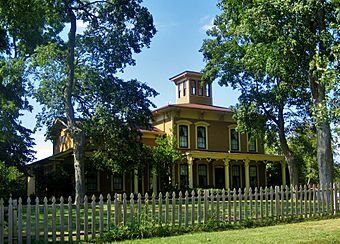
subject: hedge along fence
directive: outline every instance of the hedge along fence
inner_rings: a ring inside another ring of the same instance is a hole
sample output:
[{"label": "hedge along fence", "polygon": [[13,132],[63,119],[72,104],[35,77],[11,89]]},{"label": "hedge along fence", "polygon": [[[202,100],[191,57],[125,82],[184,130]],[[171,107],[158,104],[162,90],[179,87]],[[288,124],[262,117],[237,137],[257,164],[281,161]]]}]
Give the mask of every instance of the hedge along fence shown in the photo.
[{"label": "hedge along fence", "polygon": [[71,197],[66,200],[62,197],[58,200],[53,197],[50,202],[45,196],[42,203],[38,197],[33,201],[27,197],[27,203],[23,204],[22,199],[15,200],[11,199],[5,204],[3,199],[0,200],[0,243],[18,243],[36,241],[76,241],[93,239],[99,234],[115,226],[138,225],[145,221],[152,222],[156,225],[184,226],[205,224],[211,220],[232,223],[240,223],[250,220],[262,221],[275,220],[283,220],[294,217],[309,218],[317,216],[334,215],[340,212],[340,184],[336,183],[327,187],[312,186],[261,188],[226,191],[207,190],[179,193],[152,195],[145,194],[145,196],[131,194],[128,198],[126,194],[121,195],[115,194],[113,200],[109,194],[105,200],[101,194],[98,200],[94,195],[90,200],[86,195],[83,202],[74,204]]}]

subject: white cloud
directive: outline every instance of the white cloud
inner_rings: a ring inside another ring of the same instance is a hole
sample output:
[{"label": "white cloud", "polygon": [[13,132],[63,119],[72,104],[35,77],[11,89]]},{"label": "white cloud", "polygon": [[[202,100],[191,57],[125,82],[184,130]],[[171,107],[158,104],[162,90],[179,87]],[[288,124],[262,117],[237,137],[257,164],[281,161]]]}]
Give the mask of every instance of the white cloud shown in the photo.
[{"label": "white cloud", "polygon": [[205,32],[211,29],[214,25],[213,26],[214,18],[215,17],[205,16],[199,21],[204,25],[202,25],[201,30]]}]

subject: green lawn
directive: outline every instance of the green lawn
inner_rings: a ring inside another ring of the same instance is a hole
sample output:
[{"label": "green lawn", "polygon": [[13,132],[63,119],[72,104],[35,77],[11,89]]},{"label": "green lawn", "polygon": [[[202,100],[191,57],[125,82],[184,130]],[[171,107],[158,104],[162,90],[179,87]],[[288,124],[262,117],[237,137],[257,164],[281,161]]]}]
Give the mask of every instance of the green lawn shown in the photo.
[{"label": "green lawn", "polygon": [[206,242],[215,243],[294,243],[340,243],[340,218],[336,219],[303,222],[301,223],[277,225],[278,226],[261,227],[250,229],[233,230],[217,232],[203,232],[178,236],[163,238],[156,238],[140,240],[128,241],[122,243],[163,243],[161,244],[170,243],[208,243]]}]

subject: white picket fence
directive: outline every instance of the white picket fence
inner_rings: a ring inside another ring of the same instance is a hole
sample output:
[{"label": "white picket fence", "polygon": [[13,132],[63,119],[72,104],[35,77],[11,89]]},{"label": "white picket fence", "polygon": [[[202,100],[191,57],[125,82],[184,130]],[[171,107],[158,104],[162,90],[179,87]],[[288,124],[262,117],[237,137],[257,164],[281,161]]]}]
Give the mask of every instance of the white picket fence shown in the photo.
[{"label": "white picket fence", "polygon": [[250,219],[258,221],[265,221],[273,219],[278,221],[293,217],[306,218],[329,215],[337,215],[340,211],[340,184],[336,183],[327,187],[311,186],[263,188],[244,190],[221,191],[203,190],[205,191],[179,193],[152,195],[145,194],[145,196],[131,194],[128,199],[127,194],[119,195],[115,194],[113,200],[109,194],[105,200],[101,194],[98,200],[94,195],[90,200],[86,196],[83,202],[74,204],[70,196],[66,202],[62,196],[58,201],[53,197],[50,202],[45,196],[42,203],[38,197],[33,201],[28,197],[25,205],[20,197],[17,201],[10,198],[7,205],[2,198],[0,202],[0,243],[31,243],[31,241],[55,242],[78,241],[93,239],[99,234],[115,226],[117,227],[138,224],[152,221],[156,225],[184,226],[206,224],[209,220],[233,223],[242,222]]}]

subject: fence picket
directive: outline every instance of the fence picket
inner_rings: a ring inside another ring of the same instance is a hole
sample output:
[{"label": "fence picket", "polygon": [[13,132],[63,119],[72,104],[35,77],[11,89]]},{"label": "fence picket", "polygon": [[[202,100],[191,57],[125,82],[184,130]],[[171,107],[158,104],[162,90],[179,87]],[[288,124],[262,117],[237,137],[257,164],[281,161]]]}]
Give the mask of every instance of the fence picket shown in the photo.
[{"label": "fence picket", "polygon": [[188,225],[188,208],[189,194],[187,190],[185,193],[185,209],[184,213],[185,219],[185,227],[189,226]]},{"label": "fence picket", "polygon": [[60,239],[61,243],[64,243],[65,239],[64,238],[64,198],[62,197],[60,197]]},{"label": "fence picket", "polygon": [[88,241],[88,198],[85,194],[84,201],[84,240],[87,241]]},{"label": "fence picket", "polygon": [[80,199],[80,196],[77,196],[75,203],[76,201],[76,239],[78,243],[80,240],[80,227],[81,229],[80,222],[80,201],[81,203]]},{"label": "fence picket", "polygon": [[317,194],[315,189],[315,185],[313,183],[313,215],[315,218],[316,214],[316,194]]},{"label": "fence picket", "polygon": [[117,227],[119,223],[119,205],[118,207],[119,203],[118,195],[119,194],[115,193],[114,198],[114,206],[115,222],[115,226]]},{"label": "fence picket", "polygon": [[216,195],[216,220],[219,221],[220,221],[220,195],[218,192]]},{"label": "fence picket", "polygon": [[73,233],[72,218],[73,214],[72,207],[72,199],[70,195],[68,198],[68,242],[72,242],[73,238]]},{"label": "fence picket", "polygon": [[133,227],[134,223],[134,195],[132,192],[130,195],[130,223]]},{"label": "fence picket", "polygon": [[13,210],[12,199],[11,196],[8,202],[8,243],[11,244],[13,243]]},{"label": "fence picket", "polygon": [[202,216],[201,215],[201,190],[198,190],[197,197],[198,198],[197,201],[197,220],[199,226],[201,223]]},{"label": "fence picket", "polygon": [[142,203],[141,199],[141,195],[142,194],[138,193],[137,198],[138,215],[138,219],[136,220],[138,220],[138,224],[140,224],[140,217],[142,212],[140,211],[142,211],[141,207]]},{"label": "fence picket", "polygon": [[333,214],[336,215],[338,209],[337,196],[337,184],[335,183],[333,183],[333,196],[334,206],[334,210]]},{"label": "fence picket", "polygon": [[262,222],[263,220],[263,190],[261,186],[260,188],[260,218]]},{"label": "fence picket", "polygon": [[239,207],[238,205],[239,211],[239,220],[241,223],[242,219],[242,191],[240,187],[239,189],[238,199]]},{"label": "fence picket", "polygon": [[182,219],[182,193],[180,190],[179,195],[179,199],[178,214],[178,226],[181,227]]},{"label": "fence picket", "polygon": [[258,220],[258,190],[256,186],[254,192],[255,207],[255,219]]},{"label": "fence picket", "polygon": [[48,242],[48,201],[46,197],[44,197],[44,223],[43,222],[44,230],[44,239],[45,243]]},{"label": "fence picket", "polygon": [[160,225],[163,221],[162,220],[162,209],[163,197],[161,191],[158,196],[158,222]]},{"label": "fence picket", "polygon": [[195,193],[194,189],[191,193],[191,225],[193,226],[195,222]]},{"label": "fence picket", "polygon": [[209,191],[207,190],[204,191],[204,196],[203,211],[203,221],[205,225],[207,223],[208,215],[208,203]]},{"label": "fence picket", "polygon": [[104,223],[103,219],[104,215],[104,211],[103,196],[104,195],[100,194],[99,199],[99,232],[102,233],[104,228]]},{"label": "fence picket", "polygon": [[266,186],[264,192],[265,190],[265,216],[267,220],[269,216],[267,215],[269,215],[269,211],[267,210],[269,210],[268,201],[268,189]]},{"label": "fence picket", "polygon": [[225,219],[225,199],[226,201],[225,196],[225,189],[222,189],[222,220],[224,223]]},{"label": "fence picket", "polygon": [[93,195],[91,199],[92,200],[91,205],[91,236],[93,240],[95,238],[96,226],[96,197]]},{"label": "fence picket", "polygon": [[275,213],[276,219],[279,219],[279,200],[280,202],[279,195],[279,188],[277,185],[275,188]]},{"label": "fence picket", "polygon": [[17,233],[18,239],[18,244],[22,244],[23,239],[22,236],[22,201],[21,196],[18,200],[18,209],[16,221],[17,221],[18,227]]},{"label": "fence picket", "polygon": [[287,184],[285,187],[285,193],[286,197],[285,202],[287,203],[285,203],[286,205],[285,214],[287,217],[288,219],[289,215],[289,187]]},{"label": "fence picket", "polygon": [[233,221],[235,224],[237,220],[236,219],[237,214],[236,211],[236,199],[237,197],[236,190],[234,187],[233,192]]},{"label": "fence picket", "polygon": [[153,222],[155,219],[156,206],[155,193],[154,191],[152,194],[152,213],[151,216],[152,214],[151,218]]},{"label": "fence picket", "polygon": [[248,202],[247,200],[248,192],[247,188],[244,188],[244,218],[246,221],[248,217],[247,210]]},{"label": "fence picket", "polygon": [[145,195],[145,220],[148,221],[149,208],[148,204],[149,206],[149,196],[147,192]]},{"label": "fence picket", "polygon": [[307,218],[307,187],[308,186],[304,185],[304,217]]},{"label": "fence picket", "polygon": [[52,204],[51,208],[52,216],[52,242],[55,243],[56,239],[56,201],[55,197],[52,197]]},{"label": "fence picket", "polygon": [[111,216],[112,212],[111,205],[111,196],[109,193],[107,196],[107,229],[110,230],[111,228]]},{"label": "fence picket", "polygon": [[126,226],[127,224],[127,197],[126,193],[123,193],[123,226]]},{"label": "fence picket", "polygon": [[249,189],[249,213],[250,219],[253,219],[253,194],[251,186]]},{"label": "fence picket", "polygon": [[39,199],[37,196],[35,199],[35,241],[38,242],[39,240],[39,215],[40,217],[39,210],[40,212],[39,207]]},{"label": "fence picket", "polygon": [[229,188],[228,190],[228,222],[230,225],[231,221],[231,192]]},{"label": "fence picket", "polygon": [[29,244],[31,243],[31,201],[30,197],[27,198],[26,215],[26,243]]},{"label": "fence picket", "polygon": [[172,217],[171,222],[172,220],[172,226],[175,226],[175,218],[176,214],[175,216],[176,202],[176,195],[174,191],[172,194]]},{"label": "fence picket", "polygon": [[169,214],[168,216],[169,213],[169,194],[170,193],[166,192],[165,197],[165,222],[166,226],[168,223]]}]

